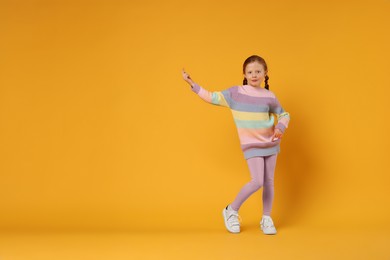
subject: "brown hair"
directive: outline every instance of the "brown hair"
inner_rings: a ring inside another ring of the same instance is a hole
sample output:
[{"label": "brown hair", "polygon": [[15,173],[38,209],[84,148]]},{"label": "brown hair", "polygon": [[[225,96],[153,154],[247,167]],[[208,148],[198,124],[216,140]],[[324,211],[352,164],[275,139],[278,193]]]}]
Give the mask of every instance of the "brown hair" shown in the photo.
[{"label": "brown hair", "polygon": [[[250,63],[254,62],[258,62],[263,65],[265,72],[267,72],[268,71],[266,62],[265,61],[262,57],[255,55],[251,55],[253,56],[248,57],[245,61],[243,65],[243,72],[245,75],[245,70],[247,65]],[[265,87],[268,91],[269,89],[268,80],[269,78],[267,74],[265,77]],[[248,79],[244,78],[243,83],[243,85],[245,85],[247,84],[247,80]]]}]

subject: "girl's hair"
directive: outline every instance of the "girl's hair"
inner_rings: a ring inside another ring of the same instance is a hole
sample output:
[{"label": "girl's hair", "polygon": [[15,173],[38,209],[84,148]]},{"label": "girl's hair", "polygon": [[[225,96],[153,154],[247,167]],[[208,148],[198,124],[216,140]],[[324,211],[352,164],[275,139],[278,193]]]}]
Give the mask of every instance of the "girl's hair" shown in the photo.
[{"label": "girl's hair", "polygon": [[[266,62],[265,61],[262,57],[255,55],[251,55],[253,56],[248,57],[245,61],[243,65],[243,72],[245,75],[245,70],[247,65],[250,63],[254,62],[258,62],[263,65],[265,72],[267,72],[268,71]],[[267,74],[265,77],[265,87],[268,91],[269,89],[268,80],[269,78]],[[247,84],[247,80],[248,79],[244,78],[243,83],[243,85],[245,85]]]}]

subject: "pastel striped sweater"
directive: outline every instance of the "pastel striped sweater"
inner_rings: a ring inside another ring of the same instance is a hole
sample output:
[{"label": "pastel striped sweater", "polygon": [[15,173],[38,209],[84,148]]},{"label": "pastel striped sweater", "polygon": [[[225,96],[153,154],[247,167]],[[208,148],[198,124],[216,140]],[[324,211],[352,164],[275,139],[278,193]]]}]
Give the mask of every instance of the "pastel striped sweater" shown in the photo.
[{"label": "pastel striped sweater", "polygon": [[[290,118],[289,113],[284,110],[273,92],[261,87],[255,87],[248,85],[234,86],[224,90],[211,92],[194,83],[191,90],[196,93],[205,101],[211,104],[230,108],[236,125],[241,146],[245,159],[257,156],[266,156],[278,153],[280,152],[280,139],[271,141],[275,128],[279,128],[284,133],[288,125]],[[277,123],[275,127],[275,114],[277,118]]]}]

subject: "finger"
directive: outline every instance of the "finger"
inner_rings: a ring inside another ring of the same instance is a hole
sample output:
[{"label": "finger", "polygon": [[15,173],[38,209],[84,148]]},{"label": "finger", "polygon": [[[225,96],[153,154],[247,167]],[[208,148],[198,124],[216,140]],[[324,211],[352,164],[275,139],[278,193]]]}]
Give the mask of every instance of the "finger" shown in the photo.
[{"label": "finger", "polygon": [[280,139],[281,137],[281,135],[279,133],[275,133],[274,136],[275,141],[276,139]]}]

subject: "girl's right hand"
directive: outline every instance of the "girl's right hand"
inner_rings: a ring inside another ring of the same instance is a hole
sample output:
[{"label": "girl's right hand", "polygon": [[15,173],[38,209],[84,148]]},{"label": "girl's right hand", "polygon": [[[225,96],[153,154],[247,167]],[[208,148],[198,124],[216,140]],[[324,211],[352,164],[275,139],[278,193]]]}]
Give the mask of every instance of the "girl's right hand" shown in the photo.
[{"label": "girl's right hand", "polygon": [[193,81],[189,75],[185,72],[184,67],[182,70],[182,75],[184,80],[192,86],[194,82]]}]

